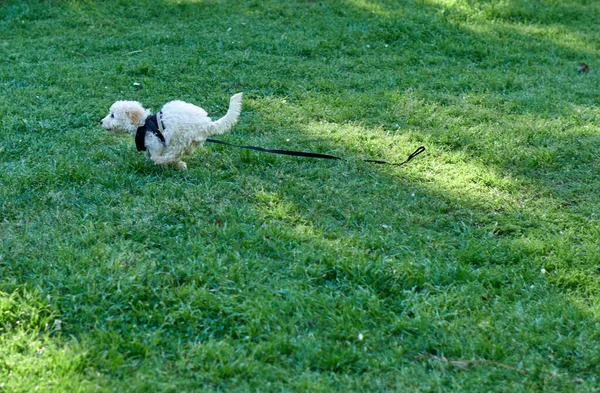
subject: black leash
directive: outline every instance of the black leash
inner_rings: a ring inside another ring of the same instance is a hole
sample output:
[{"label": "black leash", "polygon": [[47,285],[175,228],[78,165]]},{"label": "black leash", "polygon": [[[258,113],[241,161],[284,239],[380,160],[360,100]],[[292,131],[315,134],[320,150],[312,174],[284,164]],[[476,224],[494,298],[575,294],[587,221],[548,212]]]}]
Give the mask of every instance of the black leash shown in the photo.
[{"label": "black leash", "polygon": [[[222,141],[208,138],[206,141],[207,142],[225,145],[240,148],[253,150],[268,153],[295,156],[314,158],[330,159],[335,160],[342,160],[342,158],[335,156],[325,154],[306,152],[293,151],[273,149],[266,149],[261,147],[237,145]],[[392,163],[381,160],[363,160],[361,161],[377,164],[383,164],[395,166],[400,166],[407,163],[417,156],[425,151],[425,146],[420,146],[404,161],[400,163]]]}]

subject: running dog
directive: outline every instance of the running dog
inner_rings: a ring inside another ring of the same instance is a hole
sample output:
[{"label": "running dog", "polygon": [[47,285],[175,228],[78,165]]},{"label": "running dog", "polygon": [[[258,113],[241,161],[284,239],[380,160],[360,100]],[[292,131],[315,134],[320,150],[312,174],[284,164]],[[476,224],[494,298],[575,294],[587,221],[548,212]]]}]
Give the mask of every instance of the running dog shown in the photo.
[{"label": "running dog", "polygon": [[237,121],[241,112],[242,92],[231,96],[228,110],[225,116],[213,122],[205,110],[192,104],[181,101],[172,101],[164,105],[159,113],[153,114],[136,101],[117,101],[111,106],[109,114],[101,121],[101,125],[104,129],[117,133],[128,133],[135,138],[136,146],[139,151],[145,151],[148,158],[158,165],[171,165],[180,170],[187,170],[187,164],[181,159],[190,155],[212,135],[222,134],[230,130]]}]

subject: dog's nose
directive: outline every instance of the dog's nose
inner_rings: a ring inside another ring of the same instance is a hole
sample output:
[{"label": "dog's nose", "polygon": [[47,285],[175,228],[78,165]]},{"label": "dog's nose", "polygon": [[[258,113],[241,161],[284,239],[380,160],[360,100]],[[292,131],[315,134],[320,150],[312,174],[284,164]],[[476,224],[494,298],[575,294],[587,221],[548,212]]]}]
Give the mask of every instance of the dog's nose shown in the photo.
[{"label": "dog's nose", "polygon": [[100,124],[103,125],[103,120],[100,120]]}]

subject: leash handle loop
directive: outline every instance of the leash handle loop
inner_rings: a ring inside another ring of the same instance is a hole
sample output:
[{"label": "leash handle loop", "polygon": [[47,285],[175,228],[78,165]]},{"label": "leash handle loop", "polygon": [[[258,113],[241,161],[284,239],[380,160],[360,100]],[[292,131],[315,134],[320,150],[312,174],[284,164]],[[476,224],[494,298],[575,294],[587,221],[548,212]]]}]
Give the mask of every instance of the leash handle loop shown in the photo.
[{"label": "leash handle loop", "polygon": [[423,146],[419,146],[404,162],[397,164],[393,164],[396,165],[402,165],[407,163],[417,156],[424,152],[425,151],[425,147]]}]

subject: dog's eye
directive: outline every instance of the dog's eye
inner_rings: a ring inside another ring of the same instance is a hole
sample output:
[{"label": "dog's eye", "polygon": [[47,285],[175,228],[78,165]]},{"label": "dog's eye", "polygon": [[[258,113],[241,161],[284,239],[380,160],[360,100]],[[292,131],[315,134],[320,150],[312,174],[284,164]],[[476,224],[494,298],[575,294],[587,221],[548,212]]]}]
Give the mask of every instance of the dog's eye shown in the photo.
[{"label": "dog's eye", "polygon": [[114,114],[110,114],[112,115],[109,117],[114,118]]}]

